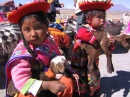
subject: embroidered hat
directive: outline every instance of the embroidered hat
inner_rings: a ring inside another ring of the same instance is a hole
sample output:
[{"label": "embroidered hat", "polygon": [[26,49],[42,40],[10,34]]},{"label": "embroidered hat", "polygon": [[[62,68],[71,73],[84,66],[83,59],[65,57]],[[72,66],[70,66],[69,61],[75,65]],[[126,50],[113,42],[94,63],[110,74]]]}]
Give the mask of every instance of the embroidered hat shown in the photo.
[{"label": "embroidered hat", "polygon": [[112,6],[114,5],[111,3],[111,0],[80,0],[79,5],[79,7],[83,12],[87,10],[91,10],[98,9],[106,11],[107,10]]},{"label": "embroidered hat", "polygon": [[12,11],[8,16],[8,20],[13,23],[18,23],[20,19],[21,18],[26,15],[33,12],[44,11],[42,12],[46,13],[50,7],[50,4],[44,1],[45,2],[41,1],[39,2],[37,1],[33,1],[35,2],[28,3],[24,5],[21,6],[15,10]]}]

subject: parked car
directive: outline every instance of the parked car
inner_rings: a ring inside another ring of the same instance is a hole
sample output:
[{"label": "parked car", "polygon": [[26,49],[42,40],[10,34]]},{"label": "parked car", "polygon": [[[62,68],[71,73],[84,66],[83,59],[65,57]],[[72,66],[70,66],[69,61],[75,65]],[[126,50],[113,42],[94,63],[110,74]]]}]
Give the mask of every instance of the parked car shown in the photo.
[{"label": "parked car", "polygon": [[0,12],[0,22],[4,22],[8,21],[7,16],[5,12]]}]

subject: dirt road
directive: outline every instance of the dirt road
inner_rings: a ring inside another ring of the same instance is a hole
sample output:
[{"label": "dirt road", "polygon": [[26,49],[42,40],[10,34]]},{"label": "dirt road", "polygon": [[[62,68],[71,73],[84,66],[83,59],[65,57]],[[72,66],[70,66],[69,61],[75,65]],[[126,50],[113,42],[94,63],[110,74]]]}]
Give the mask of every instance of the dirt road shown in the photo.
[{"label": "dirt road", "polygon": [[102,92],[106,94],[106,97],[130,97],[130,51],[129,51],[121,46],[119,45],[118,44],[116,48],[112,53],[112,57],[113,63],[115,70],[116,71],[111,74],[107,73],[106,66],[106,58],[104,54],[100,55],[100,64],[99,68],[100,66],[101,76],[101,88]]}]

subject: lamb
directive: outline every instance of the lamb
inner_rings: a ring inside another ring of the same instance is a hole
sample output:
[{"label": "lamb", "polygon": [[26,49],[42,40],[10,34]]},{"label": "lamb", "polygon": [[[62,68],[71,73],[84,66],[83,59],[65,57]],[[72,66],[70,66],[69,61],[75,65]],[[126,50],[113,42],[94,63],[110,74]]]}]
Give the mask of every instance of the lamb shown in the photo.
[{"label": "lamb", "polygon": [[[100,83],[96,83],[98,82],[94,71],[94,64],[93,66],[96,54],[100,52],[101,48],[103,50],[106,56],[107,60],[107,69],[108,73],[110,73],[114,72],[114,69],[112,61],[112,55],[109,49],[109,48],[111,44],[109,41],[108,36],[107,38],[107,33],[103,31],[100,31],[96,32],[92,32],[94,36],[95,36],[98,41],[100,46],[98,47],[100,48],[95,49],[92,45],[85,43],[81,43],[80,48],[83,55],[85,50],[86,55],[87,53],[88,55],[88,67],[87,65],[88,70],[91,75],[93,82],[95,85],[96,86]],[[130,49],[130,35],[121,34],[121,35],[114,36],[115,40],[119,43],[126,48]]]},{"label": "lamb", "polygon": [[[48,69],[51,69],[49,70],[53,72],[51,73],[55,75],[52,77],[53,76],[49,77],[47,76],[45,72],[41,72],[39,76],[40,76],[40,80],[49,81],[53,80],[57,80],[61,78],[65,73],[65,68],[66,68],[68,63],[67,62],[65,57],[61,55],[55,57],[51,60],[50,65]],[[8,86],[7,91],[10,96],[14,96],[18,91],[15,87],[13,81],[14,80],[10,80]],[[42,94],[42,97],[43,97],[45,96],[41,93],[37,94],[41,96],[39,97],[41,97]],[[54,97],[56,96],[53,94],[51,94],[55,96],[52,97]]]}]

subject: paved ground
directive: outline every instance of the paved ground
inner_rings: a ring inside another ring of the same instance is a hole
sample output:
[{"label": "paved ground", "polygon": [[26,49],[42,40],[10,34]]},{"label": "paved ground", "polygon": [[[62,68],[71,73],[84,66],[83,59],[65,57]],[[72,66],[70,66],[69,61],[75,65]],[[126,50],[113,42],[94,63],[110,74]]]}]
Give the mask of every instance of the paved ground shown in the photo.
[{"label": "paved ground", "polygon": [[128,50],[124,48],[119,45],[118,45],[116,49],[111,53],[113,53],[112,56],[113,63],[115,70],[116,71],[111,74],[107,73],[106,66],[106,58],[104,54],[103,53],[100,57],[100,63],[101,79],[101,88],[102,92],[106,94],[106,97],[130,97],[130,51],[128,51]]},{"label": "paved ground", "polygon": [[[101,91],[106,94],[106,97],[130,97],[130,51],[127,50],[120,46],[116,46],[118,47],[112,52],[113,54],[112,53],[112,58],[115,70],[116,71],[111,74],[107,73],[106,66],[106,58],[104,54],[103,53],[100,57],[100,63],[101,79]],[[5,78],[4,77],[0,75],[0,97],[4,97],[5,90],[4,87],[5,80],[4,80]]]}]

